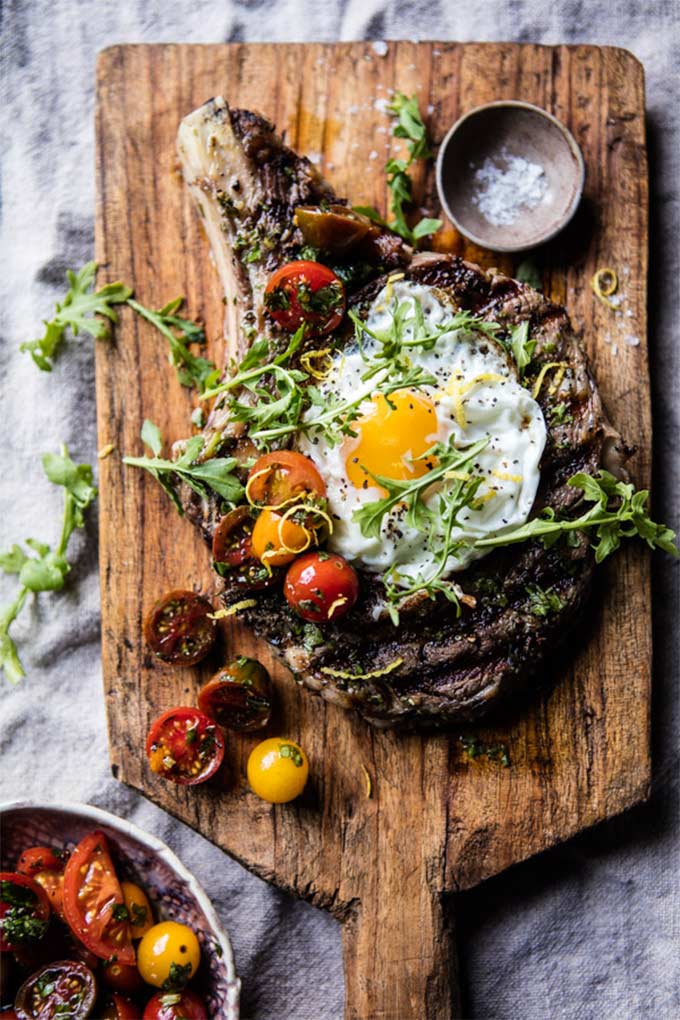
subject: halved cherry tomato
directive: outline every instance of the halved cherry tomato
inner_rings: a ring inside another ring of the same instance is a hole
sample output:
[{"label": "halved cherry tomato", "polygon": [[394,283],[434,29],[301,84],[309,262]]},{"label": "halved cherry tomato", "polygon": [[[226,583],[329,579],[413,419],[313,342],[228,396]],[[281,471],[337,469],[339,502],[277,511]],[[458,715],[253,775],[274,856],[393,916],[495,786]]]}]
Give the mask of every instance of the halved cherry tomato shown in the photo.
[{"label": "halved cherry tomato", "polygon": [[240,731],[252,731],[266,726],[270,718],[272,705],[272,688],[269,673],[257,660],[245,657],[240,657],[220,670],[201,688],[198,697],[198,707],[219,724]]},{"label": "halved cherry tomato", "polygon": [[63,875],[65,864],[65,855],[57,856],[51,848],[43,847],[35,847],[22,852],[17,868],[18,872],[31,876],[45,891],[52,907],[61,919],[65,920],[63,909]]},{"label": "halved cherry tomato", "polygon": [[153,722],[147,738],[146,751],[152,771],[163,777],[181,785],[194,785],[204,782],[218,771],[224,756],[224,741],[221,731],[207,715],[191,707],[177,707],[164,713]]},{"label": "halved cherry tomato", "polygon": [[20,1020],[52,1020],[61,1017],[67,1017],[71,1020],[84,1020],[92,1015],[96,997],[96,984],[94,976],[90,970],[81,963],[73,960],[61,960],[48,964],[29,977],[20,988],[16,996],[15,1007]]},{"label": "halved cherry tomato", "polygon": [[104,832],[94,832],[83,839],[75,849],[66,866],[64,877],[64,909],[67,922],[74,934],[89,950],[102,959],[114,957],[122,964],[133,965],[136,959],[132,943],[123,894],[115,871]]},{"label": "halved cherry tomato", "polygon": [[214,561],[218,563],[225,563],[232,567],[242,564],[251,557],[251,538],[254,522],[253,515],[250,507],[240,506],[231,511],[219,521],[213,536],[212,553]]},{"label": "halved cherry tomato", "polygon": [[315,541],[315,532],[312,521],[309,528],[289,517],[284,519],[283,514],[263,508],[256,520],[252,537],[252,550],[255,557],[261,562],[270,566],[281,566],[289,564]]},{"label": "halved cherry tomato", "polygon": [[120,963],[116,960],[105,961],[101,971],[101,980],[110,988],[119,993],[130,995],[134,995],[143,989],[144,984],[136,965],[129,965]]},{"label": "halved cherry tomato", "polygon": [[353,568],[342,556],[320,552],[313,552],[299,557],[288,570],[284,584],[284,595],[290,606],[306,621],[322,623],[338,619],[346,615],[356,603],[359,593],[359,580]]},{"label": "halved cherry tomato", "polygon": [[139,886],[133,883],[125,881],[120,883],[128,913],[132,939],[141,938],[154,924],[153,914],[149,900],[144,890]]},{"label": "halved cherry tomato", "polygon": [[307,457],[295,451],[283,450],[265,454],[257,460],[250,472],[247,485],[248,496],[251,502],[258,506],[274,509],[292,505],[298,497],[302,503],[306,495],[323,499],[326,495],[326,486],[314,463]]},{"label": "halved cherry tomato", "polygon": [[193,665],[202,660],[212,649],[216,635],[216,622],[210,618],[213,608],[208,600],[192,591],[182,590],[173,590],[158,600],[147,617],[144,628],[146,640],[157,657],[170,664],[186,666]]},{"label": "halved cherry tomato", "polygon": [[258,560],[252,559],[243,564],[228,575],[230,579],[237,587],[242,588],[246,591],[254,591],[267,589],[280,583],[282,578],[282,570],[275,568],[268,568]]},{"label": "halved cherry tomato", "polygon": [[20,873],[2,872],[0,876],[0,951],[9,951],[20,947],[29,946],[43,939],[47,931],[50,913],[49,901],[45,892],[31,877]]},{"label": "halved cherry tomato", "polygon": [[306,260],[299,260],[285,265],[275,272],[268,281],[264,295],[265,306],[274,321],[284,329],[294,333],[304,322],[314,335],[324,335],[335,329],[342,320],[345,309],[344,287],[338,277],[327,267],[317,262]]},{"label": "halved cherry tomato", "polygon": [[140,1007],[135,1004],[132,1000],[119,994],[113,993],[105,999],[102,1007],[98,1009],[97,1014],[98,1020],[139,1020],[140,1016]]},{"label": "halved cherry tomato", "polygon": [[190,990],[175,993],[159,992],[148,1002],[143,1015],[143,1020],[185,1020],[208,1020],[207,1007],[201,998]]}]

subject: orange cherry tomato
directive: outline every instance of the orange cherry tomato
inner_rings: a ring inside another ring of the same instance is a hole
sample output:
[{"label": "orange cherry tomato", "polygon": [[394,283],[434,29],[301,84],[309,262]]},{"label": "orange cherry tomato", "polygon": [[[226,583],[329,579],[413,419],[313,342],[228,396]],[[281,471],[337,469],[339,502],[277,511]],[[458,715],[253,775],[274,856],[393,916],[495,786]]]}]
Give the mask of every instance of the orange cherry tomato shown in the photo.
[{"label": "orange cherry tomato", "polygon": [[260,513],[255,523],[252,536],[252,548],[254,556],[265,564],[272,566],[282,566],[291,562],[302,552],[309,548],[315,536],[313,527],[309,529],[293,520],[292,516],[284,519],[283,514],[264,509]]},{"label": "orange cherry tomato", "polygon": [[284,265],[271,276],[265,289],[264,304],[272,319],[285,330],[294,332],[305,323],[310,333],[320,336],[331,332],[341,323],[345,310],[345,299],[344,288],[338,277],[327,267],[317,262],[306,260],[299,260]]}]

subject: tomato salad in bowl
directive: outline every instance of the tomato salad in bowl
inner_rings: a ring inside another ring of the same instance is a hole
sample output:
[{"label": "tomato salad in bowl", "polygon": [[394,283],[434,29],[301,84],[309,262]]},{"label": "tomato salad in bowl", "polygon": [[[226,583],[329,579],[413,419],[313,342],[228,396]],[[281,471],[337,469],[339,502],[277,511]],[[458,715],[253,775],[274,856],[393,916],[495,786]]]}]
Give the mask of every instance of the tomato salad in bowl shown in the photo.
[{"label": "tomato salad in bowl", "polygon": [[206,1020],[213,1017],[237,1020],[240,983],[236,976],[230,943],[201,887],[165,844],[126,821],[99,809],[80,804],[53,806],[42,804],[14,803],[0,806],[0,825],[2,833],[0,888],[0,1020],[50,1020],[59,1016],[76,1020]]}]

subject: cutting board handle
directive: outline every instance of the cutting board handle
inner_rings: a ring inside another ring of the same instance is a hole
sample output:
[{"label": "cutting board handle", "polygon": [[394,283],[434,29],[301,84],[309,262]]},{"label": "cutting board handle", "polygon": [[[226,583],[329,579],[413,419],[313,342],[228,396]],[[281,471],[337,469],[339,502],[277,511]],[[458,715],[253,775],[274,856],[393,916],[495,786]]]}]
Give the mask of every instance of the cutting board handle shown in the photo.
[{"label": "cutting board handle", "polygon": [[397,859],[393,856],[385,873],[379,868],[371,885],[343,926],[343,946],[345,977],[345,1020],[452,1020],[461,1016],[453,912],[440,893],[432,888],[432,872],[412,860]]}]

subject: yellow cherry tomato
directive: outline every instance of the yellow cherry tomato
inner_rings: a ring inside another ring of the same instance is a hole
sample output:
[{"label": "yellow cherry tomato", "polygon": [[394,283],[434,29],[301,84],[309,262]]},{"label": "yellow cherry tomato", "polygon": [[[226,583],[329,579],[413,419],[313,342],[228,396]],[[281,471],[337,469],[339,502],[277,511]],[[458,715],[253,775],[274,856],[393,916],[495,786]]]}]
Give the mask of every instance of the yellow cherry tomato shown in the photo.
[{"label": "yellow cherry tomato", "polygon": [[252,531],[251,540],[252,550],[255,557],[270,566],[280,566],[292,562],[298,554],[309,547],[312,537],[311,532],[290,518],[283,520],[283,515],[272,510],[264,509],[258,516]]},{"label": "yellow cherry tomato", "polygon": [[282,738],[271,738],[263,741],[254,748],[249,757],[247,767],[248,780],[253,792],[263,799],[271,803],[286,803],[296,798],[302,793],[308,777],[309,769],[308,759],[300,746],[295,742]]},{"label": "yellow cherry tomato", "polygon": [[137,952],[137,961],[139,972],[146,983],[159,988],[166,982],[170,985],[181,987],[195,974],[200,962],[200,947],[197,937],[191,929],[177,922],[167,921],[155,925],[148,930],[139,944]]},{"label": "yellow cherry tomato", "polygon": [[152,910],[146,894],[140,886],[130,882],[121,882],[121,887],[126,907],[128,911],[130,928],[133,939],[140,938],[153,926],[154,922]]}]

